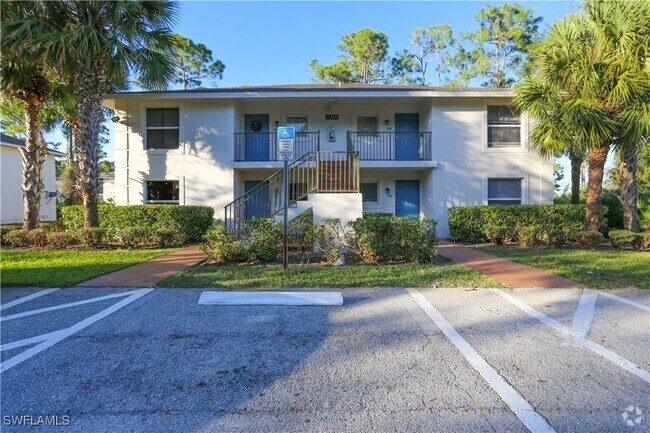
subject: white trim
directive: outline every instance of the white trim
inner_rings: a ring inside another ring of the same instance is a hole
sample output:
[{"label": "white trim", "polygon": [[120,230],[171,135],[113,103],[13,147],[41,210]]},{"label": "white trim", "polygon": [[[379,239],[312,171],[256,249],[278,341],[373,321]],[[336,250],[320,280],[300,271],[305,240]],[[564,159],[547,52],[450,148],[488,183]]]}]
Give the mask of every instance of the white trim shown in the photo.
[{"label": "white trim", "polygon": [[528,137],[529,131],[528,124],[528,120],[522,113],[520,116],[520,146],[490,147],[488,145],[488,106],[509,105],[502,99],[487,98],[482,101],[482,127],[481,131],[482,143],[482,151],[489,153],[527,153],[531,150],[529,148]]},{"label": "white trim", "polygon": [[[143,190],[143,204],[180,204],[185,202],[183,193],[184,187],[184,175],[183,178],[183,183],[181,183],[181,179],[173,179],[167,178],[163,179],[159,178],[146,178],[142,180]],[[179,200],[148,200],[148,195],[147,182],[178,182],[179,196]],[[183,186],[183,188],[180,187]]]},{"label": "white trim", "polygon": [[[148,154],[185,154],[185,141],[183,136],[184,130],[184,124],[183,117],[184,111],[183,104],[179,103],[174,104],[167,102],[150,102],[140,106],[140,128],[142,140],[142,150]],[[154,128],[157,129],[178,129],[179,135],[179,139],[178,148],[169,149],[161,148],[157,148],[147,149],[147,134],[148,128],[146,123],[147,121],[147,109],[163,109],[165,108],[177,108],[179,113],[179,124],[178,128],[174,127],[166,127]]]}]

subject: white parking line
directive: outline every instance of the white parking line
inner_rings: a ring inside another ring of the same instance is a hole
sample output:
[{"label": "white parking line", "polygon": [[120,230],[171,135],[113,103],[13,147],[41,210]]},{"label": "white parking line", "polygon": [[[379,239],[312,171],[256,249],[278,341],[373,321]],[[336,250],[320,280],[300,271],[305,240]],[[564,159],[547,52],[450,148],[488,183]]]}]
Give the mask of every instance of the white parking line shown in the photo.
[{"label": "white parking line", "polygon": [[561,334],[571,337],[575,343],[599,355],[640,378],[650,384],[650,373],[628,360],[598,344],[592,341],[587,339],[546,315],[536,310],[520,300],[500,289],[489,289],[496,293],[539,321],[551,327]]},{"label": "white parking line", "polygon": [[44,334],[13,342],[4,344],[0,346],[0,352],[17,348],[34,344],[44,341],[56,335],[57,331]]},{"label": "white parking line", "polygon": [[[541,432],[556,432],[545,419],[519,394],[517,390],[505,381],[492,366],[487,363],[479,354],[453,327],[417,289],[406,289],[407,292],[451,342],[507,405],[528,430],[534,433]],[[403,293],[403,289],[395,289],[398,294]]]},{"label": "white parking line", "polygon": [[598,293],[589,289],[583,289],[579,303],[573,317],[571,330],[577,335],[586,338],[591,327],[595,313],[595,307],[598,295]]},{"label": "white parking line", "polygon": [[46,289],[32,294],[9,302],[5,304],[0,305],[0,310],[12,307],[39,297],[45,295],[54,291],[59,290],[56,288],[51,289]]},{"label": "white parking line", "polygon": [[128,296],[133,292],[123,292],[121,293],[113,294],[95,298],[87,299],[70,303],[62,304],[50,307],[34,310],[24,312],[2,317],[0,317],[0,321],[5,321],[48,312],[87,304],[115,298]]},{"label": "white parking line", "polygon": [[121,294],[130,296],[105,309],[87,318],[68,328],[64,329],[48,334],[48,339],[25,351],[13,357],[8,359],[0,364],[0,373],[4,372],[34,356],[44,350],[87,327],[113,313],[132,302],[151,292],[156,289],[140,289]]},{"label": "white parking line", "polygon": [[601,291],[598,294],[618,301],[629,305],[647,312],[650,312],[650,307],[646,305],[635,302],[622,297],[617,296],[607,292]]}]

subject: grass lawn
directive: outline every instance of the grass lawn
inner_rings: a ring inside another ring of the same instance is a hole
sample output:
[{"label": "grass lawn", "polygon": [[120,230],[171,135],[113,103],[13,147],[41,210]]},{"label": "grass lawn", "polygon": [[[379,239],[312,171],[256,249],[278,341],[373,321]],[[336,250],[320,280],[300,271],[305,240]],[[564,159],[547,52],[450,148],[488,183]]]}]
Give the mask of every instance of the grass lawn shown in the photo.
[{"label": "grass lawn", "polygon": [[1,283],[3,287],[20,286],[65,287],[74,285],[98,276],[137,264],[170,252],[175,249],[158,249],[137,251],[125,250],[104,250],[92,251],[58,250],[49,251],[35,250],[23,250],[17,251],[3,250],[0,256]]},{"label": "grass lawn", "polygon": [[632,287],[650,289],[650,252],[646,252],[611,250],[598,250],[594,251],[558,248],[525,248],[505,246],[475,247],[483,252],[536,268],[543,269],[566,278],[583,283],[593,288],[621,288]]},{"label": "grass lawn", "polygon": [[429,265],[403,264],[393,265],[366,265],[337,267],[317,265],[294,265],[285,273],[281,265],[242,266],[206,266],[188,269],[163,281],[160,285],[166,287],[214,287],[239,288],[315,287],[501,287],[495,281],[463,266],[441,261],[441,264]]}]

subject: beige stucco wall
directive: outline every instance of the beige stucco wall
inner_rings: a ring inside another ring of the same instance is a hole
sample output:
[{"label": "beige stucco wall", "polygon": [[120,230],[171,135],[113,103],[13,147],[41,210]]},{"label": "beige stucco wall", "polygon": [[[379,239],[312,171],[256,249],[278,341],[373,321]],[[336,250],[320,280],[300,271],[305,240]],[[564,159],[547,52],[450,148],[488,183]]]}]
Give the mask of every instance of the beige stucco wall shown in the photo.
[{"label": "beige stucco wall", "polygon": [[[1,183],[0,224],[7,224],[22,223],[23,219],[23,196],[21,188],[22,178],[21,172],[22,168],[22,159],[20,149],[14,147],[2,145],[0,148],[0,175]],[[42,174],[44,186],[43,192],[56,192],[56,181],[55,158],[52,154],[48,154],[43,163]],[[40,216],[40,221],[56,221],[56,197],[49,198],[44,196],[41,201]]]},{"label": "beige stucco wall", "polygon": [[[123,119],[115,124],[115,204],[144,204],[144,183],[148,180],[178,180],[180,187],[180,204],[191,205],[207,205],[215,208],[217,216],[221,215],[222,208],[233,199],[233,171],[232,167],[233,153],[232,139],[234,131],[234,103],[225,100],[211,101],[158,100],[154,102],[136,101],[119,101],[116,105],[117,112]],[[172,150],[146,150],[144,145],[145,127],[145,115],[147,107],[178,107],[180,119],[180,148]]]},{"label": "beige stucco wall", "polygon": [[498,149],[487,148],[487,105],[502,103],[504,100],[486,99],[463,99],[434,100],[432,113],[433,155],[438,164],[431,177],[431,205],[432,215],[439,223],[441,235],[448,236],[447,217],[447,208],[452,206],[481,205],[487,204],[487,179],[493,177],[519,177],[523,179],[522,186],[523,204],[553,204],[553,161],[549,158],[541,158],[535,150],[531,149],[528,140],[529,122],[527,118],[522,119],[522,144],[520,148]]}]

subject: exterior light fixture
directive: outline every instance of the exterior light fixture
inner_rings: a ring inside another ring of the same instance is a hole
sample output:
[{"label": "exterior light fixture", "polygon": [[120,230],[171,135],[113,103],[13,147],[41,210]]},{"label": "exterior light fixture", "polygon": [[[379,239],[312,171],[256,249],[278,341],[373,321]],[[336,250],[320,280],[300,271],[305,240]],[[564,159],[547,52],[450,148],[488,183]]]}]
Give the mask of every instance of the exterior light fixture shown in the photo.
[{"label": "exterior light fixture", "polygon": [[280,124],[279,121],[275,121],[274,125],[277,127],[279,127]]},{"label": "exterior light fixture", "polygon": [[385,120],[385,125],[388,126],[390,125],[390,120],[388,119]]},{"label": "exterior light fixture", "polygon": [[391,192],[390,188],[388,186],[385,190],[386,195],[389,196],[390,196]]}]

